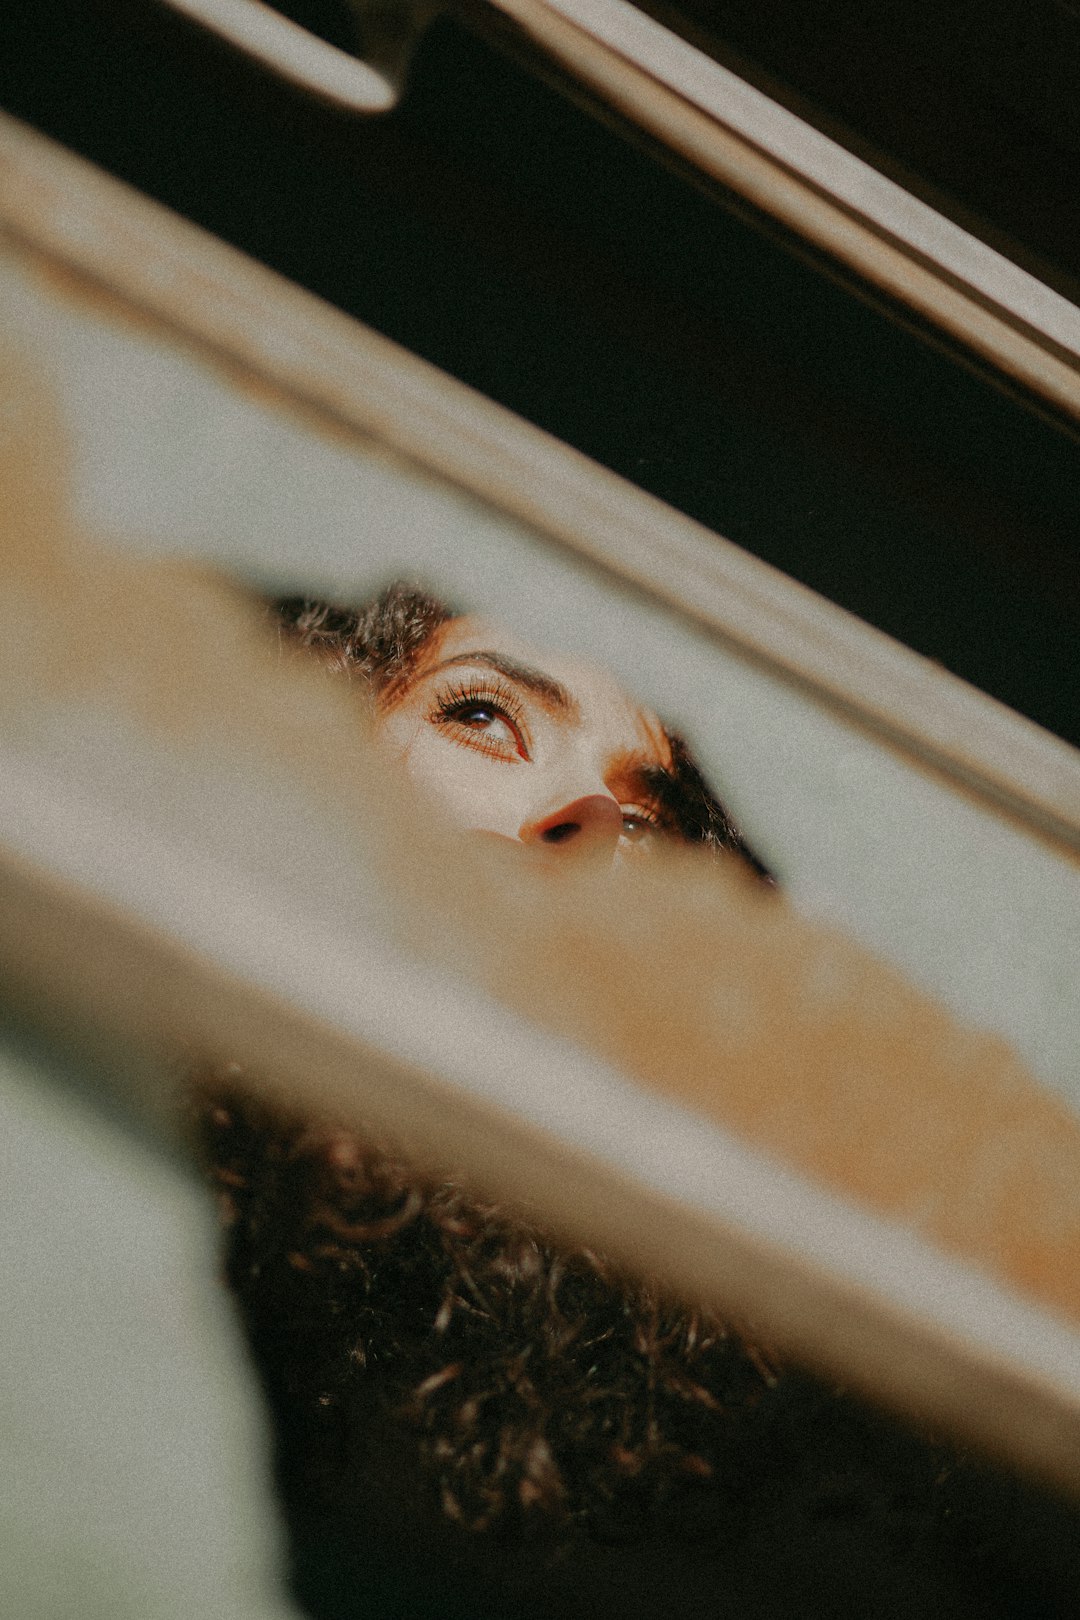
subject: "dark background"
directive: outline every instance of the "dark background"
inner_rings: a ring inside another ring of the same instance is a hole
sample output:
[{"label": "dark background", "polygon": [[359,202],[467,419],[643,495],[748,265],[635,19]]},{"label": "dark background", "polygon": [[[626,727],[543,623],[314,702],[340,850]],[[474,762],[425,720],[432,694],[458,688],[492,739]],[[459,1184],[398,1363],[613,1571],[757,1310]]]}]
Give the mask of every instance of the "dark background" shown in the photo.
[{"label": "dark background", "polygon": [[[0,23],[0,104],[1072,741],[1080,743],[1080,709],[1073,695],[1080,592],[1075,512],[1080,456],[1075,430],[968,364],[851,277],[839,277],[719,189],[703,186],[545,81],[525,51],[478,10],[436,20],[416,53],[405,100],[391,116],[364,122],[325,110],[280,86],[150,0],[56,0],[48,6],[7,7]],[[826,0],[682,0],[676,9],[656,2],[656,15],[1070,295],[1080,284],[1080,13],[1064,0],[938,6]],[[291,0],[280,8],[342,45],[355,38],[344,0]]]}]

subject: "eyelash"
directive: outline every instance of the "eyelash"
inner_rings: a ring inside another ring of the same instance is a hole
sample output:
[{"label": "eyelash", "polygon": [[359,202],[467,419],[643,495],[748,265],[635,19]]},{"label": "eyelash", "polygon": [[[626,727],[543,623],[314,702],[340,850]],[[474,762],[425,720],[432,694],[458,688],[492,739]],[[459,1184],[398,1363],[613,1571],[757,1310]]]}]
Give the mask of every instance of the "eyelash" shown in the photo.
[{"label": "eyelash", "polygon": [[[473,681],[452,684],[437,696],[429,718],[432,724],[457,729],[457,740],[491,757],[505,759],[529,756],[523,708],[513,688],[497,679],[483,684]],[[471,709],[486,709],[509,726],[516,739],[516,753],[511,757],[506,743],[489,736],[483,731],[468,725],[464,715]]]},{"label": "eyelash", "polygon": [[[456,740],[490,757],[499,759],[528,758],[530,752],[526,734],[524,709],[514,688],[497,677],[489,682],[466,681],[453,683],[437,694],[428,718],[431,724],[447,728],[456,728]],[[516,737],[516,751],[511,757],[506,744],[467,724],[464,717],[469,710],[483,708],[508,724]],[[660,805],[653,807],[638,803],[622,807],[623,819],[639,821],[651,831],[663,833],[671,829]]]},{"label": "eyelash", "polygon": [[622,806],[622,812],[624,820],[632,820],[640,822],[655,831],[665,831],[665,824],[658,811],[644,806],[636,805]]}]

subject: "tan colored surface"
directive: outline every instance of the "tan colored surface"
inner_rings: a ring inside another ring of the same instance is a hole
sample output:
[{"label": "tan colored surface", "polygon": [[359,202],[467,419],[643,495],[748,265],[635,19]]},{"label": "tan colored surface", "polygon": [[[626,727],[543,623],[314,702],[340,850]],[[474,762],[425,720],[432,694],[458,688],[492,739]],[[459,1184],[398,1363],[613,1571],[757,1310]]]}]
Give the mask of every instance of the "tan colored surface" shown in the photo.
[{"label": "tan colored surface", "polygon": [[4,634],[0,651],[0,707],[15,735],[26,737],[43,716],[73,703],[112,708],[126,723],[179,750],[224,751],[238,767],[253,760],[299,774],[315,793],[345,795],[356,778],[350,761],[363,727],[361,710],[305,666],[292,668],[278,656],[274,637],[247,593],[202,569],[180,563],[146,564],[95,545],[72,531],[69,514],[71,454],[54,401],[31,360],[14,348],[0,346],[0,562]]},{"label": "tan colored surface", "polygon": [[501,999],[709,1117],[818,1182],[933,1239],[1080,1323],[1080,1122],[1058,1098],[1038,1086],[1003,1042],[961,1029],[942,1009],[852,943],[796,916],[780,898],[762,897],[739,871],[687,858],[659,871],[597,880],[545,897],[523,889],[511,920],[502,915],[513,872],[486,873],[487,893],[473,873],[443,934],[459,952],[461,910],[489,919],[479,938],[480,973]]}]

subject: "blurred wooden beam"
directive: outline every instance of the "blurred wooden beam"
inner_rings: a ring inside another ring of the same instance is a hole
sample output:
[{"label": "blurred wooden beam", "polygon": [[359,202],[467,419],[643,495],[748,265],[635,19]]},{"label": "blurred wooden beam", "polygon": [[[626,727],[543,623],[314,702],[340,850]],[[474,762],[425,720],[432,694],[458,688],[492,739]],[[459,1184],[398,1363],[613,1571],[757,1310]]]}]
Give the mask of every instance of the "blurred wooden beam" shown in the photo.
[{"label": "blurred wooden beam", "polygon": [[1074,749],[817,595],[274,274],[9,118],[0,117],[0,237],[72,277],[70,288],[121,301],[118,307],[150,317],[179,340],[278,393],[282,400],[469,492],[678,613],[915,762],[1064,850],[1080,851],[1080,757]]}]

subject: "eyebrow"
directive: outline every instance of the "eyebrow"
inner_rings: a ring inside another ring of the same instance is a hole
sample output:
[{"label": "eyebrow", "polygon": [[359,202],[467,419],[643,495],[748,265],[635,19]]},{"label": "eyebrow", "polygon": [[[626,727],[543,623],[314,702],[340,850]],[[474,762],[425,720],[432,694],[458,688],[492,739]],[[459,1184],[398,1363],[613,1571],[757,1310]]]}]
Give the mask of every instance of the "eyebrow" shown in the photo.
[{"label": "eyebrow", "polygon": [[454,666],[475,665],[490,668],[534,695],[551,712],[559,716],[571,717],[577,713],[578,705],[567,688],[548,674],[494,650],[481,650],[459,654],[434,666],[432,673]]}]

